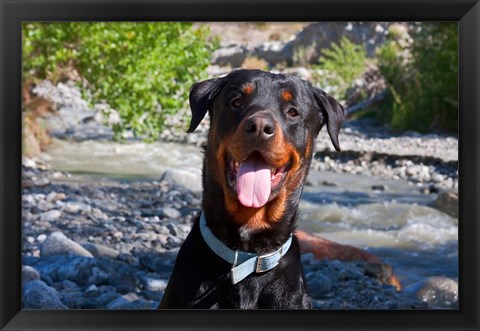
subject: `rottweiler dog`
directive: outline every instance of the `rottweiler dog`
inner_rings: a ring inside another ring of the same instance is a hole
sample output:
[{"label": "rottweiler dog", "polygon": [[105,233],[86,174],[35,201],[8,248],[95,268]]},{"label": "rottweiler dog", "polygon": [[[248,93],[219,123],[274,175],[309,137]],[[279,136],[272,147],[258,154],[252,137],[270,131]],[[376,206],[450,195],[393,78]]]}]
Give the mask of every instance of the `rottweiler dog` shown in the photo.
[{"label": "rottweiler dog", "polygon": [[293,76],[254,70],[236,70],[226,76],[195,83],[191,88],[189,98],[192,114],[189,132],[194,131],[208,111],[211,120],[203,167],[203,211],[179,251],[173,271],[159,308],[298,309],[311,309],[311,300],[302,268],[298,241],[293,233],[296,227],[297,211],[304,183],[308,173],[318,133],[325,123],[334,148],[339,151],[338,135],[344,119],[344,109],[334,98],[305,81]]}]

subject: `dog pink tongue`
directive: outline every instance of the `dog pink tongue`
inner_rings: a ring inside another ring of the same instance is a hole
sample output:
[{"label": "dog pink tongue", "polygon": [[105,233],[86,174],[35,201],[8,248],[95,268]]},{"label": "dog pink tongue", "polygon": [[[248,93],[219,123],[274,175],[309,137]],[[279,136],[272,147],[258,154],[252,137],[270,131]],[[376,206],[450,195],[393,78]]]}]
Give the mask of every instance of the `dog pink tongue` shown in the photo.
[{"label": "dog pink tongue", "polygon": [[248,159],[241,163],[238,170],[236,186],[239,201],[246,207],[250,207],[259,208],[266,204],[269,198],[271,191],[271,172],[270,168],[261,157],[251,156]]}]

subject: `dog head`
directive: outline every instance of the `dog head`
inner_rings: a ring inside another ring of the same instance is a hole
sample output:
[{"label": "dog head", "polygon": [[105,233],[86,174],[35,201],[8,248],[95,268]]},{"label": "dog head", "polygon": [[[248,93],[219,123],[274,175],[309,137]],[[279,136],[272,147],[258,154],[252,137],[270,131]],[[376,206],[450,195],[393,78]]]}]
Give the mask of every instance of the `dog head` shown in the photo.
[{"label": "dog head", "polygon": [[215,182],[220,191],[221,201],[236,222],[253,227],[268,227],[272,224],[281,220],[290,204],[296,208],[312,157],[316,137],[325,123],[334,147],[339,150],[338,134],[344,119],[344,109],[336,100],[311,84],[296,77],[282,74],[274,74],[257,70],[237,70],[224,77],[203,81],[192,85],[189,98],[192,114],[192,118],[188,132],[194,131],[208,111],[211,121],[204,167],[204,190],[206,182]]}]

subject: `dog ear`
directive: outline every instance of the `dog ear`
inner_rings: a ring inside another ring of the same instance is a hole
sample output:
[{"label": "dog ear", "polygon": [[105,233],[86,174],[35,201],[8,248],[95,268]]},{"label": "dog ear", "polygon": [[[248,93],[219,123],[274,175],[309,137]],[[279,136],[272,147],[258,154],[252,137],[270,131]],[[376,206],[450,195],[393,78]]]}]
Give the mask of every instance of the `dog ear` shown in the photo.
[{"label": "dog ear", "polygon": [[327,118],[327,130],[333,144],[336,150],[340,151],[338,136],[340,130],[343,124],[345,118],[344,107],[339,103],[332,97],[322,90],[317,88],[312,88],[316,100],[322,110],[322,111]]},{"label": "dog ear", "polygon": [[192,114],[192,118],[187,133],[190,133],[194,131],[200,123],[211,106],[216,97],[226,82],[226,77],[216,78],[207,80],[193,84],[190,90],[189,99],[190,106]]}]

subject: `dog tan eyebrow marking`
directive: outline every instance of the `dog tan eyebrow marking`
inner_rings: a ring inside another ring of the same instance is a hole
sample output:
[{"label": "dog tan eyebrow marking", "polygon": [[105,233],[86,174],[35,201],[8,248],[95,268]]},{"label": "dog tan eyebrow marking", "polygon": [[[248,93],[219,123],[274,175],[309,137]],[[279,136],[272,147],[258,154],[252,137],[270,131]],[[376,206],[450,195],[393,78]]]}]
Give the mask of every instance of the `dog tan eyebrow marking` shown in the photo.
[{"label": "dog tan eyebrow marking", "polygon": [[283,90],[285,91],[282,91],[281,96],[282,100],[283,100],[287,102],[293,100],[294,97],[291,91],[287,90]]},{"label": "dog tan eyebrow marking", "polygon": [[253,93],[254,88],[253,84],[249,83],[245,84],[242,88],[243,93],[247,95],[249,95]]}]

